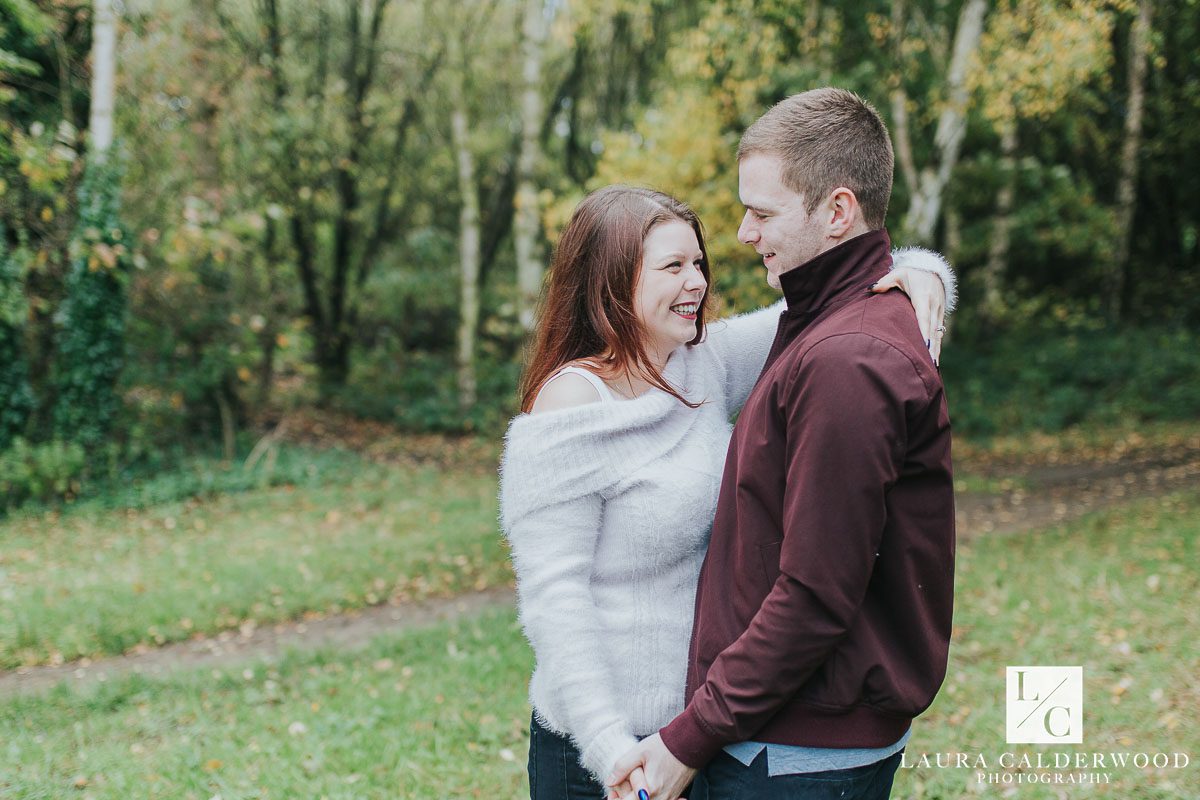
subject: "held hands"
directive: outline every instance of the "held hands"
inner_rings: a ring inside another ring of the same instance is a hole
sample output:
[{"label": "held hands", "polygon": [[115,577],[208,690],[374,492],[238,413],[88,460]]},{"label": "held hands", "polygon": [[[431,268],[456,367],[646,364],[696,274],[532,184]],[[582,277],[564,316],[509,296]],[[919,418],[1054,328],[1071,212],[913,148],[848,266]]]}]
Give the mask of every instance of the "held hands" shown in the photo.
[{"label": "held hands", "polygon": [[902,267],[890,272],[870,289],[875,293],[883,293],[897,287],[908,296],[913,305],[923,338],[928,342],[928,346],[935,365],[939,364],[942,339],[944,333],[945,289],[940,278],[933,272]]},{"label": "held hands", "polygon": [[637,800],[643,800],[643,796],[648,799],[649,794],[643,769],[639,766],[631,771],[628,778],[613,786],[608,787],[607,800],[623,800],[627,798],[637,798]]},{"label": "held hands", "polygon": [[650,800],[677,800],[698,771],[679,762],[663,743],[659,734],[646,738],[616,761],[613,773],[606,782],[610,787],[609,800],[648,800],[640,795],[640,790],[645,790]]}]

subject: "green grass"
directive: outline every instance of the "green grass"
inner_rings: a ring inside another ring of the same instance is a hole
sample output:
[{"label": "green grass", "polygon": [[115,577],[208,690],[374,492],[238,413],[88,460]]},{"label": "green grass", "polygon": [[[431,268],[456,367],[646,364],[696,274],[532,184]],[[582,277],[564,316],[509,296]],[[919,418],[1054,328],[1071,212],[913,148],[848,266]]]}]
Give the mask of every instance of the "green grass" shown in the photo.
[{"label": "green grass", "polygon": [[290,655],[277,664],[260,664],[223,672],[198,672],[158,682],[136,677],[82,692],[59,688],[48,694],[0,702],[0,798],[37,798],[224,798],[516,798],[524,795],[529,712],[525,694],[531,658],[511,611],[491,612],[462,623],[378,639],[355,655],[326,652]]},{"label": "green grass", "polygon": [[1031,482],[1023,476],[1013,476],[1000,478],[970,473],[959,472],[955,475],[954,484],[955,492],[961,494],[966,493],[982,495],[1000,495],[1007,494],[1016,490],[1028,490]]},{"label": "green grass", "polygon": [[[292,655],[279,664],[153,680],[134,678],[87,690],[66,689],[0,702],[0,797],[78,797],[247,798],[258,797],[411,798],[525,797],[526,685],[532,659],[510,612],[495,612],[458,623],[379,639],[361,653]],[[1039,751],[1189,752],[1193,764],[1184,772],[1115,771],[1111,784],[1090,789],[1023,786],[1008,795],[1024,800],[1087,797],[1157,800],[1193,798],[1200,761],[1200,645],[1196,644],[1200,493],[1148,501],[1045,531],[977,539],[959,548],[955,634],[947,680],[932,708],[917,721],[908,751],[914,760],[922,753],[1035,753]],[[1084,744],[1057,748],[1005,744],[1003,696],[1006,664],[1083,664],[1085,671]],[[977,785],[974,770],[912,768],[899,772],[893,797],[933,800],[1005,794],[1002,788]]]},{"label": "green grass", "polygon": [[495,475],[456,472],[451,481],[432,468],[384,466],[358,460],[304,486],[288,485],[165,503],[141,509],[113,509],[102,503],[84,503],[62,514],[21,514],[0,523],[0,668],[119,653],[141,644],[157,644],[221,630],[297,617],[306,613],[330,613],[396,599],[445,595],[506,582],[512,578],[496,523]]},{"label": "green grass", "polygon": [[[1041,532],[980,538],[960,548],[957,566],[955,631],[947,680],[932,708],[917,721],[908,749],[910,763],[916,763],[920,753],[985,753],[991,764],[1001,753],[1146,751],[1187,752],[1192,766],[1181,772],[1112,771],[1112,785],[1081,788],[1024,785],[1017,789],[1019,799],[1097,796],[1146,800],[1194,797],[1200,760],[1200,695],[1194,679],[1200,671],[1200,647],[1195,638],[1200,616],[1194,601],[1199,592],[1200,495],[1189,494],[1148,501]],[[1082,745],[1046,746],[1005,744],[1005,667],[1009,665],[1082,665],[1084,669],[1084,740]],[[933,800],[1004,792],[1004,787],[977,785],[975,770],[917,768],[900,771],[893,797]]]}]

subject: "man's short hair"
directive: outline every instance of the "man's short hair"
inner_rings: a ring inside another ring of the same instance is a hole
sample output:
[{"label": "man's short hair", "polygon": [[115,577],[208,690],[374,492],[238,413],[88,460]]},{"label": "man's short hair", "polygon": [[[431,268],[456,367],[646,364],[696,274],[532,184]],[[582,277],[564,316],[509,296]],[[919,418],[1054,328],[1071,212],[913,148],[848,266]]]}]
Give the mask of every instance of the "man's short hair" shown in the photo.
[{"label": "man's short hair", "polygon": [[864,220],[870,229],[883,228],[892,187],[894,159],[891,141],[885,124],[873,106],[850,91],[826,87],[793,95],[776,104],[751,125],[742,136],[737,153],[738,160],[755,153],[779,156],[784,162],[783,185],[803,196],[810,214],[833,189],[843,185],[854,193],[861,207]]}]

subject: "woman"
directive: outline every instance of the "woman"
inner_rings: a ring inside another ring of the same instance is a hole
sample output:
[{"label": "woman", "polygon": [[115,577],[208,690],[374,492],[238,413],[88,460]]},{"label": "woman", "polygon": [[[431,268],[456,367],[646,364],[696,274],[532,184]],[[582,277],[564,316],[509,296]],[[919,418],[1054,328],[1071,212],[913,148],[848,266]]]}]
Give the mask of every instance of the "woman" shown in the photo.
[{"label": "woman", "polygon": [[[529,693],[533,707],[529,763],[531,799],[605,798],[602,781],[620,755],[681,712],[696,584],[718,495],[732,414],[741,408],[765,361],[783,303],[706,327],[710,275],[700,221],[687,206],[660,192],[612,185],[591,194],[578,206],[556,249],[535,342],[522,384],[522,413],[510,424],[501,469],[501,524],[512,546],[521,620],[537,659]],[[905,281],[897,272],[936,271],[946,283],[954,278],[937,255],[911,250],[878,290]]]}]

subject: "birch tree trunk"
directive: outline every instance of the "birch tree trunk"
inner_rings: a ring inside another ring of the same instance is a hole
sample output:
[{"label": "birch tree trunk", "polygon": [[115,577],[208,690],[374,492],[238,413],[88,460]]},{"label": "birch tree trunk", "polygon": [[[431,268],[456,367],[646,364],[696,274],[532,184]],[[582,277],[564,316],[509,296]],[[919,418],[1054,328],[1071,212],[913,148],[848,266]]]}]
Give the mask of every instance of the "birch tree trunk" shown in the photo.
[{"label": "birch tree trunk", "polygon": [[984,16],[987,8],[987,0],[968,0],[962,8],[955,33],[952,54],[947,74],[947,97],[938,123],[934,142],[937,153],[936,165],[929,165],[922,169],[903,227],[907,240],[927,244],[932,241],[941,210],[943,195],[957,161],[966,128],[966,115],[969,97],[966,75],[971,56],[978,48],[983,29]]},{"label": "birch tree trunk", "polygon": [[516,259],[519,321],[523,330],[529,332],[533,328],[535,309],[543,274],[542,254],[538,245],[539,226],[535,174],[541,158],[540,135],[544,106],[541,88],[542,64],[546,32],[544,0],[525,0],[522,43],[523,51],[523,69],[521,115],[521,144],[517,167],[518,173],[513,228]]},{"label": "birch tree trunk", "polygon": [[91,97],[89,129],[91,133],[92,156],[98,161],[104,161],[112,144],[113,136],[116,18],[111,0],[94,0]]},{"label": "birch tree trunk", "polygon": [[1139,0],[1138,15],[1132,28],[1129,46],[1129,96],[1126,110],[1119,176],[1116,196],[1117,210],[1116,237],[1107,304],[1110,318],[1117,319],[1121,316],[1123,299],[1130,271],[1129,261],[1134,214],[1136,209],[1136,188],[1138,172],[1138,155],[1141,137],[1150,31],[1153,7],[1152,0]]},{"label": "birch tree trunk", "polygon": [[476,184],[474,160],[468,142],[468,121],[465,90],[460,85],[452,115],[452,140],[456,155],[459,191],[461,196],[460,225],[460,315],[457,339],[457,384],[460,408],[466,409],[476,403],[476,384],[475,361],[476,337],[479,315],[479,280],[481,241],[480,211]]},{"label": "birch tree trunk", "polygon": [[988,256],[983,275],[984,292],[982,314],[985,321],[995,321],[1002,309],[1003,301],[1002,286],[1008,260],[1012,222],[1012,210],[1015,191],[1015,177],[1017,137],[1016,120],[1010,117],[1001,124],[1001,151],[1000,162],[1003,182],[997,194],[995,215]]},{"label": "birch tree trunk", "polygon": [[911,198],[916,196],[919,184],[918,177],[909,136],[908,109],[908,95],[904,88],[903,71],[903,45],[906,20],[906,7],[905,0],[893,0],[891,14],[891,46],[894,63],[894,70],[889,79],[890,84],[889,99],[892,118],[892,136],[894,144],[896,162]]}]

